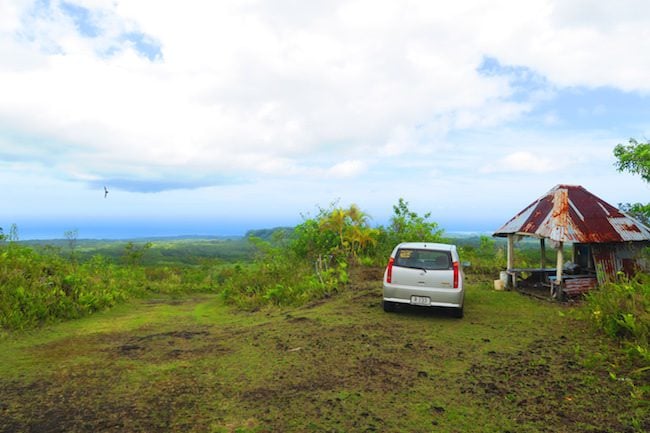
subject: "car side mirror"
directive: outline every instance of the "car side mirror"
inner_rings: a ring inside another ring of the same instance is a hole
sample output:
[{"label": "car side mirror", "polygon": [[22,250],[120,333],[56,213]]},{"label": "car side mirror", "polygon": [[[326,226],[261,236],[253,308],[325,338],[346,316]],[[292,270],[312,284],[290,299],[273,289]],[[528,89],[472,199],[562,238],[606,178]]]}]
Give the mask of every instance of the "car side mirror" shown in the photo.
[{"label": "car side mirror", "polygon": [[466,262],[462,262],[462,266],[465,267],[471,267],[471,262],[465,261]]}]

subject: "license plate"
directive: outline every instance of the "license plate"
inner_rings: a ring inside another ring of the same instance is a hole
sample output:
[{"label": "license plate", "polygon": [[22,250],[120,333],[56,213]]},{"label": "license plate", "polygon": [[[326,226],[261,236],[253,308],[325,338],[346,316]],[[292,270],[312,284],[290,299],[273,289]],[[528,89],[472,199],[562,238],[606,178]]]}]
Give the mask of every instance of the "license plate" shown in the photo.
[{"label": "license plate", "polygon": [[410,302],[414,305],[429,306],[431,301],[429,297],[417,296],[411,296]]}]

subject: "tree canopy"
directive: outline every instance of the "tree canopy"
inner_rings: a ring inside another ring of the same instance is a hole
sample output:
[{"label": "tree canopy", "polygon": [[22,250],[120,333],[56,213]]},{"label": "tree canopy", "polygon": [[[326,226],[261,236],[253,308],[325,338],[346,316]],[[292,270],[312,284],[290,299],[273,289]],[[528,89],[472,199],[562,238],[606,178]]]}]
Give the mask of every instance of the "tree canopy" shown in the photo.
[{"label": "tree canopy", "polygon": [[[615,165],[620,172],[626,171],[627,172],[640,175],[645,182],[650,182],[650,143],[639,143],[634,139],[630,139],[628,145],[618,144],[613,151],[617,159]],[[650,204],[636,203],[620,203],[618,207],[646,225],[650,224]]]},{"label": "tree canopy", "polygon": [[628,145],[618,144],[613,151],[617,159],[615,165],[620,172],[626,171],[630,173],[640,175],[645,182],[650,182],[650,143],[639,143],[634,139],[630,139]]}]

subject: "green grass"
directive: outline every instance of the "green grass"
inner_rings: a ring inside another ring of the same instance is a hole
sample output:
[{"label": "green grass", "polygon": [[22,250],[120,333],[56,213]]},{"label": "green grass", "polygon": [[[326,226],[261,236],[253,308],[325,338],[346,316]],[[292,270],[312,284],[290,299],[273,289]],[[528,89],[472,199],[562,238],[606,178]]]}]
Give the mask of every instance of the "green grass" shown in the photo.
[{"label": "green grass", "polygon": [[[351,286],[330,298],[298,307],[266,307],[256,312],[239,312],[224,304],[217,294],[140,300],[83,319],[48,326],[36,331],[13,333],[0,340],[0,432],[23,431],[240,432],[354,432],[359,431],[408,432],[615,432],[647,430],[647,405],[630,397],[630,384],[609,375],[619,359],[617,348],[574,317],[575,309],[506,292],[494,292],[486,282],[469,281],[464,320],[439,312],[405,309],[395,314],[384,313],[381,307],[381,270],[352,273]],[[617,378],[626,372],[616,370]]]}]

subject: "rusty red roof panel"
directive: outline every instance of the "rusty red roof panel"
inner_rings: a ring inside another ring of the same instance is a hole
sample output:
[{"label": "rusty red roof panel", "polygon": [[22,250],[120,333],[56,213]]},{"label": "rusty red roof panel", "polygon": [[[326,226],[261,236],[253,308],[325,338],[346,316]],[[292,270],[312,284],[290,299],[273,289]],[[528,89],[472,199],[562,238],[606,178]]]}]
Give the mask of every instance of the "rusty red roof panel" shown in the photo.
[{"label": "rusty red roof panel", "polygon": [[493,236],[506,236],[510,234],[515,234],[531,236],[565,242],[599,243],[635,241],[645,241],[650,240],[650,229],[638,221],[589,192],[581,186],[571,185],[557,185],[547,193],[529,205],[507,222],[495,232]]}]

